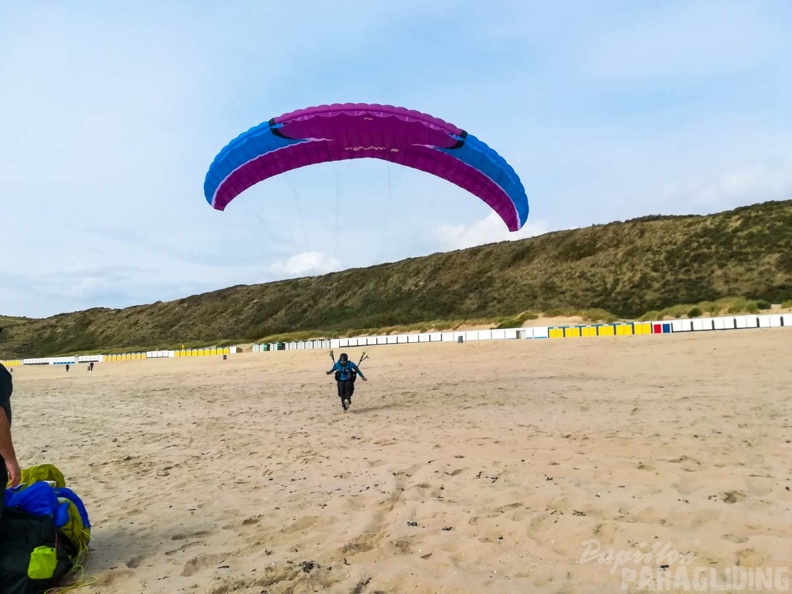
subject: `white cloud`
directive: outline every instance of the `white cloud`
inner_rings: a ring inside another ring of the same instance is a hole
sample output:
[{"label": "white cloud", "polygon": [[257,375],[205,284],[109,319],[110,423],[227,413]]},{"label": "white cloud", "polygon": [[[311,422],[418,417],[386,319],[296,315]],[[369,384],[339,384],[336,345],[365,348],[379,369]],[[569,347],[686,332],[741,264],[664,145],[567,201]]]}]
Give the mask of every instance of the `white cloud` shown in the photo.
[{"label": "white cloud", "polygon": [[289,276],[293,276],[311,274],[322,274],[327,273],[341,269],[342,265],[341,261],[335,258],[330,257],[322,252],[312,251],[297,254],[284,261],[280,261],[270,266],[273,273]]},{"label": "white cloud", "polygon": [[517,232],[510,232],[504,225],[498,214],[494,212],[471,225],[441,225],[435,233],[435,239],[444,251],[457,250],[490,243],[519,240],[549,232],[549,227],[541,221],[537,222],[527,223]]}]

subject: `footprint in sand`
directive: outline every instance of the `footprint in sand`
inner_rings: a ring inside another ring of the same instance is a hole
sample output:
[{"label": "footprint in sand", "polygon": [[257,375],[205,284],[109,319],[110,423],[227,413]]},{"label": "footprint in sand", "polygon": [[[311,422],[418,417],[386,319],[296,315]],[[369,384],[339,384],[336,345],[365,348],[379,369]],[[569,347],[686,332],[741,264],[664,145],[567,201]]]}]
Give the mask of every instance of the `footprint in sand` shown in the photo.
[{"label": "footprint in sand", "polygon": [[223,555],[201,555],[190,560],[185,564],[181,574],[184,577],[189,577],[203,569],[210,567],[215,567],[227,558]]},{"label": "footprint in sand", "polygon": [[733,490],[735,491],[728,491],[722,494],[721,498],[725,503],[732,504],[744,501],[746,498],[745,494],[739,491]]},{"label": "footprint in sand", "polygon": [[171,556],[177,553],[197,545],[200,543],[197,541],[195,542],[186,543],[179,547],[165,552],[164,554],[167,556]]},{"label": "footprint in sand", "polygon": [[367,552],[374,548],[381,537],[374,534],[364,534],[357,537],[342,547],[342,552],[348,554],[353,554]]},{"label": "footprint in sand", "polygon": [[92,583],[93,586],[108,586],[114,584],[117,580],[127,578],[128,578],[134,574],[127,569],[120,569],[114,570],[97,575]]},{"label": "footprint in sand", "polygon": [[502,506],[499,507],[494,510],[497,512],[502,513],[506,511],[516,509],[524,506],[522,505],[525,505],[521,502],[515,502],[513,503]]},{"label": "footprint in sand", "polygon": [[128,568],[133,569],[138,567],[143,557],[142,555],[136,555],[129,560],[125,563]]},{"label": "footprint in sand", "polygon": [[736,565],[744,567],[760,567],[766,565],[767,561],[766,557],[763,554],[759,553],[752,548],[749,548],[738,551],[736,555],[735,562]]},{"label": "footprint in sand", "polygon": [[408,555],[412,553],[412,547],[409,541],[405,540],[396,540],[392,541],[392,545],[398,554]]},{"label": "footprint in sand", "polygon": [[180,533],[175,535],[171,537],[171,540],[181,540],[198,537],[206,536],[212,533],[206,530],[201,530],[196,532],[186,533]]},{"label": "footprint in sand", "polygon": [[322,526],[326,526],[335,522],[334,518],[326,518],[314,516],[306,516],[298,519],[288,526],[281,529],[282,533],[287,534],[302,531],[308,529],[313,529]]},{"label": "footprint in sand", "polygon": [[247,518],[241,522],[242,526],[246,526],[256,524],[260,521],[261,516],[259,515],[260,516],[255,516]]},{"label": "footprint in sand", "polygon": [[683,455],[679,457],[674,459],[668,460],[669,463],[679,464],[682,469],[687,472],[695,472],[699,470],[702,463],[693,458]]}]

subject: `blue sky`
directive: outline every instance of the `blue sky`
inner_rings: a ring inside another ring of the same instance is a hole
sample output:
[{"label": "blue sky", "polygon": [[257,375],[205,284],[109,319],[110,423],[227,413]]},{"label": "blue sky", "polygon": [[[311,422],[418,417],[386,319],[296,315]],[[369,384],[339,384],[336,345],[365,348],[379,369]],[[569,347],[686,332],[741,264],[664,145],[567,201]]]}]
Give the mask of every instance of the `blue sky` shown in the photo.
[{"label": "blue sky", "polygon": [[[479,244],[653,214],[707,213],[767,200],[792,198],[792,3],[786,1],[542,2],[495,0],[339,1],[107,2],[69,1],[0,3],[0,235],[0,314],[40,317],[97,306],[118,307],[169,300],[214,289],[364,266]],[[327,164],[291,172],[252,187],[221,213],[210,208],[203,196],[204,175],[215,154],[234,136],[273,116],[312,105],[345,101],[390,103],[430,113],[468,130],[501,153],[520,174],[532,207],[527,225],[514,235],[475,197],[427,174],[372,160]]]}]

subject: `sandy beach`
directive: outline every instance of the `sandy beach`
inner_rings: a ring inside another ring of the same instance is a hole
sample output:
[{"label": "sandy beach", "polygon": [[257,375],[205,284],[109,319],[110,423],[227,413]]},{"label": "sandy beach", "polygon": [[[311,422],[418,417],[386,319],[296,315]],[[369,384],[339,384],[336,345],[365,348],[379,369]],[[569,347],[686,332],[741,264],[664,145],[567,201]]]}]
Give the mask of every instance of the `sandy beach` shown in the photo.
[{"label": "sandy beach", "polygon": [[[784,568],[792,561],[792,411],[792,329],[778,329],[585,339],[406,345],[371,348],[363,368],[371,381],[358,381],[351,411],[340,408],[326,350],[252,353],[213,358],[156,360],[100,364],[90,373],[83,365],[16,368],[13,435],[22,466],[54,463],[85,502],[93,523],[92,553],[85,567],[86,584],[74,593],[409,593],[592,593],[640,590],[638,580],[624,585],[623,569],[673,575],[679,569],[708,568],[721,576],[731,568]],[[599,552],[651,553],[619,564]],[[346,350],[355,361],[362,349]]]}]

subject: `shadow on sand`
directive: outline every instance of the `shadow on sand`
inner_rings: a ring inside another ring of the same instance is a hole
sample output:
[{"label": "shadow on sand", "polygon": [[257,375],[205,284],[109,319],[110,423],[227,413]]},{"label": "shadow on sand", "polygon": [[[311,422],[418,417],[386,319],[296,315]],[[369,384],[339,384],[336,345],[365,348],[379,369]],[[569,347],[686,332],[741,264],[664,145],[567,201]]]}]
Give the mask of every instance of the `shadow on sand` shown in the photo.
[{"label": "shadow on sand", "polygon": [[358,408],[350,408],[348,412],[354,414],[361,414],[376,411],[383,410],[400,407],[401,405],[397,403],[390,403],[386,404],[370,406],[366,406]]}]

